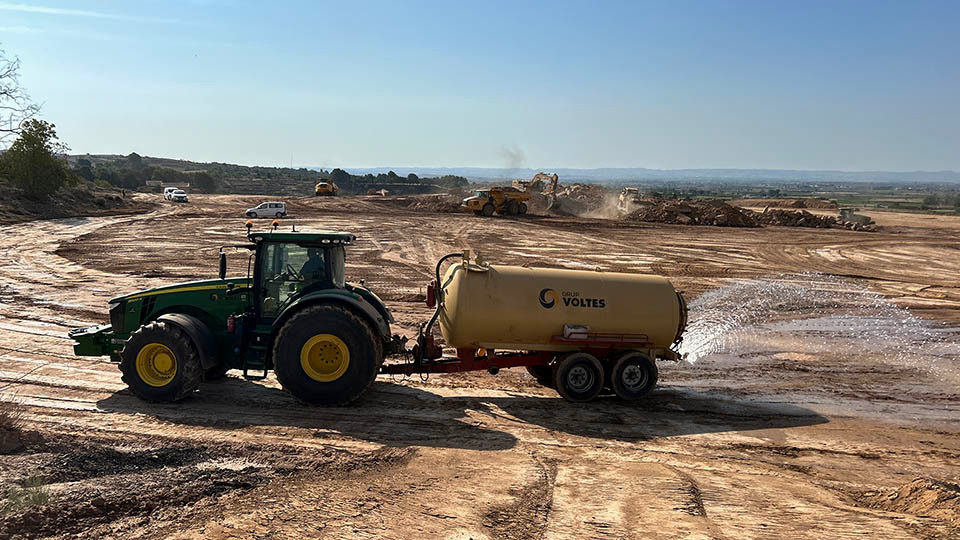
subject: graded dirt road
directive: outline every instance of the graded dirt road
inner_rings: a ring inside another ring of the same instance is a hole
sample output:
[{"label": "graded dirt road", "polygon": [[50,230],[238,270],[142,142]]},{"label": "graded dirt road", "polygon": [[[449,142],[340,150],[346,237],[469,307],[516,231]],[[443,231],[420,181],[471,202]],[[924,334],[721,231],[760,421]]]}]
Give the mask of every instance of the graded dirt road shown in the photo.
[{"label": "graded dirt road", "polygon": [[[655,225],[537,216],[509,220],[407,211],[379,198],[294,199],[283,226],[351,231],[359,237],[348,253],[348,277],[365,283],[387,301],[399,321],[394,331],[411,335],[430,312],[418,300],[439,256],[468,246],[499,263],[662,273],[707,313],[730,314],[743,328],[732,341],[717,324],[691,343],[723,342],[692,364],[662,364],[660,389],[646,400],[629,404],[610,398],[587,404],[568,404],[520,370],[392,380],[384,375],[355,406],[331,409],[300,406],[280,389],[273,376],[262,382],[245,381],[236,374],[175,405],[141,403],[124,389],[116,366],[104,360],[73,357],[67,329],[106,320],[106,299],[137,289],[216,275],[216,248],[242,239],[242,211],[260,200],[251,196],[195,196],[188,206],[164,204],[142,215],[57,220],[4,227],[0,253],[0,392],[23,403],[26,428],[19,448],[0,456],[0,483],[6,494],[31,480],[45,484],[50,504],[10,510],[0,516],[0,538],[491,538],[956,538],[960,533],[960,349],[960,218],[877,214],[883,233],[809,229],[736,229]],[[787,298],[756,311],[750,292]],[[231,274],[246,273],[246,254],[230,257]],[[747,302],[726,300],[725,290],[747,291]]]}]

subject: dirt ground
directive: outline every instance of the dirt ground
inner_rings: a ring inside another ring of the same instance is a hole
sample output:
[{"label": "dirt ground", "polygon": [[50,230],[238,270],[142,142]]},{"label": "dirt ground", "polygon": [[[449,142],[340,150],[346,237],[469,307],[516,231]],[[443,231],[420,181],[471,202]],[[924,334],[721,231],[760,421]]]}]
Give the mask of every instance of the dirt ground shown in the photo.
[{"label": "dirt ground", "polygon": [[[355,406],[330,409],[298,406],[273,379],[248,382],[234,372],[224,382],[204,384],[195,396],[173,405],[142,403],[126,391],[116,366],[103,359],[74,357],[66,330],[106,320],[106,299],[132,290],[215,275],[217,248],[243,239],[243,210],[261,201],[254,196],[195,196],[188,205],[163,204],[140,215],[66,219],[4,226],[0,244],[0,389],[3,399],[22,403],[24,428],[17,447],[0,456],[0,490],[41,483],[50,501],[0,514],[0,538],[392,538],[495,539],[690,538],[960,538],[960,356],[960,218],[895,214],[873,215],[883,229],[876,233],[800,228],[731,229],[555,217],[489,218],[412,210],[371,197],[290,200],[284,226],[352,231],[359,239],[348,253],[348,275],[381,295],[398,317],[397,332],[410,334],[430,313],[419,301],[438,256],[470,246],[492,262],[665,274],[695,302],[741,283],[815,272],[876,295],[884,309],[856,319],[849,305],[820,305],[821,315],[876,322],[884,312],[908,313],[928,332],[946,337],[934,344],[902,338],[898,355],[889,354],[868,335],[838,337],[833,328],[791,323],[789,310],[773,311],[778,322],[752,321],[759,331],[691,364],[661,364],[661,387],[647,399],[629,404],[608,397],[589,404],[568,404],[520,370],[400,379],[383,376]],[[231,274],[246,273],[246,255],[230,257]]]}]

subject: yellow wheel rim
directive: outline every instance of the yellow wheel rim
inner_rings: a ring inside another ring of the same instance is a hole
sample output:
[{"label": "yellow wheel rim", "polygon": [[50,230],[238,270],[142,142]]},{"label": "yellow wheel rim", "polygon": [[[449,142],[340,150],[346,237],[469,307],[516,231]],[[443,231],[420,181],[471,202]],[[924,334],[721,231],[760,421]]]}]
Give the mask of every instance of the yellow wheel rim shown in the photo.
[{"label": "yellow wheel rim", "polygon": [[348,369],[350,358],[349,350],[345,343],[337,336],[329,334],[319,334],[309,339],[302,347],[300,355],[300,362],[304,371],[311,379],[321,382],[331,382],[340,378]]},{"label": "yellow wheel rim", "polygon": [[170,383],[175,377],[177,370],[177,360],[173,352],[165,345],[158,343],[146,344],[138,353],[136,360],[136,367],[137,373],[141,380],[150,386],[161,387]]}]

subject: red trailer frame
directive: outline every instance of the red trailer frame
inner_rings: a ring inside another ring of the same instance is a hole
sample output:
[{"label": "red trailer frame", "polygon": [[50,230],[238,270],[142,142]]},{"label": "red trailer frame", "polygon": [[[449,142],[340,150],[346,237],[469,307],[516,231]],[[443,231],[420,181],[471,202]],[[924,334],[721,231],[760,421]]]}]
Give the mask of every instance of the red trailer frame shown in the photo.
[{"label": "red trailer frame", "polygon": [[[476,355],[479,349],[469,348],[458,348],[456,357],[445,357],[408,363],[383,365],[380,372],[385,374],[448,373],[485,370],[494,373],[505,368],[544,365],[549,365],[557,354],[564,351],[536,351],[486,354],[481,356]],[[646,334],[627,334],[591,333],[585,338],[568,338],[561,336],[553,336],[550,341],[557,343],[581,345],[576,349],[599,357],[605,355],[615,348],[644,349],[653,345]]]}]

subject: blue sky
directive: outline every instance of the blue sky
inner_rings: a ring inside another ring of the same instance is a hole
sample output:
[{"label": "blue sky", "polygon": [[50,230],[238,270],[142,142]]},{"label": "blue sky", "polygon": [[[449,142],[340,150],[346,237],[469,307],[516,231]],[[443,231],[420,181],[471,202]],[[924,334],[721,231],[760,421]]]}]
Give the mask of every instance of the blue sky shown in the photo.
[{"label": "blue sky", "polygon": [[0,2],[0,47],[23,60],[21,81],[75,153],[129,153],[248,164],[339,166],[643,167],[660,168],[782,168],[860,170],[960,170],[960,2],[723,1],[605,2],[247,2],[146,0],[119,2]]}]

